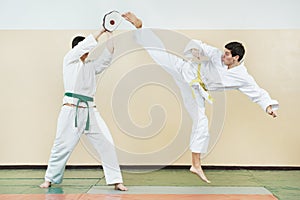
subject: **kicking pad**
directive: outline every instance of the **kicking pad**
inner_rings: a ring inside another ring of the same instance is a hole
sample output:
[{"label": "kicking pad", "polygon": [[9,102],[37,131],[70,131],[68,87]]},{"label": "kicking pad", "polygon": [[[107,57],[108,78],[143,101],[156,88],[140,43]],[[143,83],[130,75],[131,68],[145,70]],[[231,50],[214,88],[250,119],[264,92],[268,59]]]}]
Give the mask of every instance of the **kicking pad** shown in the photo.
[{"label": "kicking pad", "polygon": [[117,28],[120,24],[121,23],[123,18],[119,12],[117,11],[112,11],[106,14],[105,15],[103,19],[103,25],[104,29],[110,32],[111,32],[117,29]]},{"label": "kicking pad", "polygon": [[[117,29],[121,22],[122,22],[123,18],[119,12],[117,11],[112,11],[104,15],[103,20],[103,27],[106,31],[111,32]],[[98,58],[102,53],[105,47],[105,45],[103,45],[103,43],[98,44],[89,54],[87,59],[90,60],[94,60]]]}]

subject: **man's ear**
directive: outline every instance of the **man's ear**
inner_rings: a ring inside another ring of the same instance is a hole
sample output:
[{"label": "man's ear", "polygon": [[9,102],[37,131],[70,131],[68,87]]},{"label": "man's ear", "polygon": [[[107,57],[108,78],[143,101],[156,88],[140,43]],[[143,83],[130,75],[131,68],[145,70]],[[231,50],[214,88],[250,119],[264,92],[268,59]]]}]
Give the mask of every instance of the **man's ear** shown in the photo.
[{"label": "man's ear", "polygon": [[239,55],[237,55],[233,57],[235,61],[237,61],[238,63]]}]

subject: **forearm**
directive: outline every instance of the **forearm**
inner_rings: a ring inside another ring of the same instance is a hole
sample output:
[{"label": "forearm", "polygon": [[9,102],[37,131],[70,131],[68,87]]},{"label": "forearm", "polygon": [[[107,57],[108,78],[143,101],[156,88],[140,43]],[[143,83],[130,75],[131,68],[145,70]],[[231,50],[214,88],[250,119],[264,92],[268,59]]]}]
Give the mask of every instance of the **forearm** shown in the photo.
[{"label": "forearm", "polygon": [[250,98],[253,102],[258,104],[264,111],[268,112],[268,109],[271,105],[272,110],[277,110],[279,106],[279,103],[275,100],[271,99],[270,95],[263,89],[256,85],[252,85],[254,86],[251,86],[239,88],[239,90]]},{"label": "forearm", "polygon": [[94,61],[96,72],[96,74],[99,74],[100,73],[105,69],[110,66],[113,56],[113,55],[110,51],[109,49],[105,48],[102,53],[98,59]]},{"label": "forearm", "polygon": [[104,27],[103,29],[102,27],[101,30],[97,31],[92,34],[96,41],[98,42],[98,41],[100,37],[105,31]]}]

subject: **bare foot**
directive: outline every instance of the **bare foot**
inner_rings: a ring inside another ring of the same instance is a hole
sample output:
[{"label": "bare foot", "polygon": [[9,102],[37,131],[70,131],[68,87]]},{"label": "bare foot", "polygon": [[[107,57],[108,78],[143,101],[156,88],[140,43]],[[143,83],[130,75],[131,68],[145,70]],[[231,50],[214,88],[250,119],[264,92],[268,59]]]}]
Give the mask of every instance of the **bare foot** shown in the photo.
[{"label": "bare foot", "polygon": [[203,181],[207,183],[211,183],[212,182],[208,180],[205,175],[201,167],[198,169],[194,168],[196,167],[191,166],[190,171],[191,172],[199,176]]},{"label": "bare foot", "polygon": [[47,188],[51,187],[51,182],[47,181],[46,181],[39,186],[41,188]]},{"label": "bare foot", "polygon": [[121,183],[116,183],[115,186],[115,190],[123,191],[127,191],[128,189]]},{"label": "bare foot", "polygon": [[135,16],[137,15],[134,15],[134,14],[130,12],[125,12],[127,13],[122,14],[122,17],[131,23],[137,28],[141,28],[142,26],[142,21]]}]

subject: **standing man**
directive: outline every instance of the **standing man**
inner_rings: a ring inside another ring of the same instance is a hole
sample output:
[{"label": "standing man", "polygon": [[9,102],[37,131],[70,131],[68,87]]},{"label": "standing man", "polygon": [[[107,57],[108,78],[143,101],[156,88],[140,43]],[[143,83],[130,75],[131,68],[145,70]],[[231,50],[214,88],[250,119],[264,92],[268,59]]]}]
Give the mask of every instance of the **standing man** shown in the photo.
[{"label": "standing man", "polygon": [[[271,99],[269,95],[264,89],[260,88],[253,78],[248,72],[244,64],[243,59],[245,52],[244,46],[238,42],[231,42],[225,45],[224,52],[216,48],[196,40],[191,40],[184,50],[186,56],[191,55],[199,59],[203,56],[207,57],[209,61],[202,61],[201,64],[194,62],[184,60],[175,55],[168,53],[160,39],[149,29],[141,29],[136,32],[136,41],[144,47],[155,62],[171,74],[182,92],[185,106],[193,118],[193,126],[190,141],[190,149],[192,153],[192,165],[189,170],[198,176],[205,182],[210,183],[202,169],[201,164],[201,154],[206,153],[208,148],[209,141],[208,122],[205,112],[205,100],[212,103],[212,99],[207,91],[218,91],[231,90],[235,89],[240,91],[249,97],[252,101],[256,103],[268,114],[275,118],[277,115],[276,111],[279,106],[277,101]],[[142,28],[142,21],[136,17],[133,13],[128,12],[122,16],[137,28]],[[191,86],[193,95],[196,101],[196,108],[187,97],[189,95],[184,95],[191,91],[182,90],[184,84],[188,84]],[[197,116],[190,113],[195,113],[196,109]],[[154,47],[159,50],[146,47]]]},{"label": "standing man", "polygon": [[86,134],[89,140],[95,149],[98,155],[101,159],[107,185],[114,185],[116,190],[126,191],[127,189],[123,184],[122,177],[116,154],[113,140],[109,130],[101,116],[97,110],[94,100],[96,89],[96,74],[99,74],[103,71],[110,65],[114,48],[112,40],[108,38],[106,45],[100,57],[94,61],[87,58],[90,51],[96,47],[98,40],[106,31],[103,29],[86,37],[78,36],[73,39],[72,44],[72,48],[65,56],[63,62],[63,75],[65,94],[63,100],[63,104],[58,119],[56,137],[52,148],[47,170],[45,176],[45,182],[40,185],[41,188],[47,188],[54,184],[58,184],[62,182],[64,172],[67,161],[75,147],[79,141],[82,134]]}]

